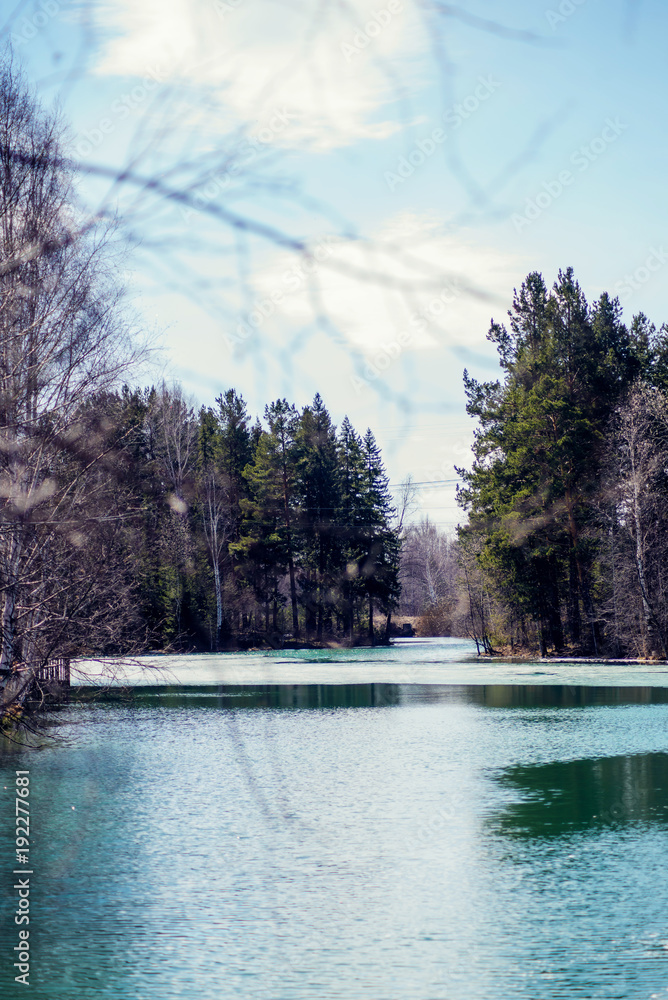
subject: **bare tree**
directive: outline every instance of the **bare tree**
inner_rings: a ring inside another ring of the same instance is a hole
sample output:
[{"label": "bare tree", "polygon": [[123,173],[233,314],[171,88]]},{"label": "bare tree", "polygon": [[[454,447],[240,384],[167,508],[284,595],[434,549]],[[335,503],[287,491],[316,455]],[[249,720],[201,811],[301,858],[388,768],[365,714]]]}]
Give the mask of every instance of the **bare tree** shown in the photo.
[{"label": "bare tree", "polygon": [[[612,597],[615,635],[623,631],[628,642],[638,635],[642,638],[640,651],[646,657],[657,643],[663,657],[668,656],[668,606],[664,584],[665,534],[668,524],[668,400],[661,390],[640,384],[616,413],[611,436],[611,503],[609,509],[613,518],[612,541],[619,535],[616,558],[613,552],[610,575],[614,586]],[[623,610],[617,598],[620,574],[629,586],[628,595],[636,594],[642,613],[636,617],[633,600],[626,600]]]},{"label": "bare tree", "polygon": [[200,419],[196,496],[208,554],[213,573],[216,610],[216,626],[211,645],[215,649],[219,649],[223,620],[223,576],[220,566],[228,552],[228,545],[232,539],[233,529],[230,476],[220,468],[220,445],[217,421],[212,411],[202,408]]},{"label": "bare tree", "polygon": [[427,518],[423,518],[420,523],[411,525],[406,530],[402,550],[401,572],[402,590],[402,612],[416,615],[444,601],[453,604],[458,570],[454,542]]},{"label": "bare tree", "polygon": [[0,624],[0,670],[6,675],[21,671],[26,683],[62,637],[64,623],[82,611],[82,589],[90,586],[81,552],[95,533],[92,527],[113,516],[107,508],[108,485],[98,474],[113,446],[110,423],[84,416],[86,400],[111,388],[127,370],[133,354],[129,330],[120,317],[120,300],[113,279],[112,232],[91,230],[79,237],[70,173],[63,169],[59,143],[62,127],[57,117],[43,113],[11,61],[0,71],[0,499],[0,576],[2,600]]},{"label": "bare tree", "polygon": [[490,594],[489,583],[480,565],[480,544],[478,540],[469,536],[459,542],[457,558],[460,569],[459,606],[457,610],[458,634],[464,634],[475,641],[478,654],[483,653],[490,655],[494,652],[491,635],[492,631],[492,599]]}]

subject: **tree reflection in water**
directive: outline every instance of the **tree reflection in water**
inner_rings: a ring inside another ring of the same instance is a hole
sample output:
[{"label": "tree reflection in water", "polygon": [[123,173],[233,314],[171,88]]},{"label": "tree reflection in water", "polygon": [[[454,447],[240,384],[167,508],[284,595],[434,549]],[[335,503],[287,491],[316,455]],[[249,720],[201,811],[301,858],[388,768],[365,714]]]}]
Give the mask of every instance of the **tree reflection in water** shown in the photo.
[{"label": "tree reflection in water", "polygon": [[668,827],[668,753],[646,753],[640,754],[515,766],[504,771],[497,779],[508,789],[520,793],[522,799],[511,803],[491,820],[492,825],[500,834],[520,838],[553,838],[613,826],[620,827],[638,824],[657,824]]}]

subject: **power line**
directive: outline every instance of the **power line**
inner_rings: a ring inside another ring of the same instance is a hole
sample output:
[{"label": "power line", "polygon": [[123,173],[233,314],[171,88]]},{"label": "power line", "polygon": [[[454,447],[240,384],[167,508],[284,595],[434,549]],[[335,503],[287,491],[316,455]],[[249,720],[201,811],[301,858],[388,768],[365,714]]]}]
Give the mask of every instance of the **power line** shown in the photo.
[{"label": "power line", "polygon": [[429,481],[412,482],[408,483],[400,483],[393,486],[391,484],[389,489],[399,489],[408,485],[411,487],[438,487],[444,485],[455,484],[463,481],[459,476],[458,478]]}]

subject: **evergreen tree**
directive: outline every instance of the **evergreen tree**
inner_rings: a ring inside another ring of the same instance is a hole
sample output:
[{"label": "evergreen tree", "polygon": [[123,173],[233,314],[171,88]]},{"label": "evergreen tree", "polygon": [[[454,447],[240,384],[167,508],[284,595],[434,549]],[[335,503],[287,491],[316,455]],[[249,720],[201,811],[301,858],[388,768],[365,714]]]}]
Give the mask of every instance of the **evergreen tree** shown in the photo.
[{"label": "evergreen tree", "polygon": [[395,513],[388,488],[388,481],[377,444],[371,430],[367,431],[362,441],[346,416],[342,424],[338,442],[340,489],[338,516],[343,574],[343,602],[350,641],[354,641],[354,623],[356,606],[363,596],[367,602],[367,628],[370,641],[374,641],[374,607],[377,606],[387,615],[395,604],[400,590],[398,579],[399,565],[399,534],[391,525]]},{"label": "evergreen tree", "polygon": [[597,585],[595,567],[599,523],[595,498],[600,476],[603,430],[617,402],[623,397],[642,363],[634,340],[621,322],[618,302],[605,295],[590,309],[570,267],[560,274],[549,294],[540,274],[532,273],[514,297],[509,331],[493,322],[488,337],[496,344],[505,374],[503,382],[479,383],[464,374],[468,413],[479,419],[474,446],[475,461],[471,472],[462,472],[465,482],[459,500],[469,511],[469,524],[462,534],[480,534],[484,540],[479,558],[498,590],[504,589],[515,618],[531,617],[538,625],[542,650],[561,649],[565,641],[562,614],[565,597],[570,642],[596,654],[600,644],[600,630],[591,590]]},{"label": "evergreen tree", "polygon": [[313,631],[314,619],[317,639],[322,641],[324,625],[332,632],[332,609],[335,602],[340,572],[340,547],[336,531],[335,514],[339,501],[340,487],[336,435],[330,416],[319,394],[315,395],[312,407],[306,407],[302,412],[296,437],[297,451],[297,485],[299,512],[300,553],[304,578],[302,584],[302,597],[307,611],[306,626],[307,633]]},{"label": "evergreen tree", "polygon": [[288,561],[286,541],[283,486],[280,458],[276,447],[277,443],[270,433],[262,432],[255,453],[253,462],[246,466],[244,475],[248,488],[248,496],[240,501],[244,516],[239,541],[230,543],[230,551],[239,560],[241,574],[246,582],[251,585],[258,601],[264,606],[265,620],[265,631],[269,630],[270,609],[273,602],[275,621],[279,599],[279,579],[287,570]]},{"label": "evergreen tree", "polygon": [[374,607],[376,603],[387,616],[396,604],[400,591],[398,575],[400,548],[398,534],[392,529],[392,520],[396,514],[389,490],[389,483],[375,438],[371,430],[367,429],[362,444],[362,457],[364,464],[364,473],[362,501],[363,516],[365,523],[362,538],[363,556],[360,568],[368,603],[368,626],[370,642],[374,643]]},{"label": "evergreen tree", "polygon": [[338,441],[340,495],[337,513],[337,520],[342,570],[343,614],[350,643],[354,641],[354,626],[356,601],[363,592],[361,569],[365,554],[364,538],[365,518],[365,470],[361,440],[346,415],[342,423]]},{"label": "evergreen tree", "polygon": [[218,425],[218,466],[226,479],[230,507],[231,533],[232,540],[239,540],[242,516],[241,501],[246,494],[247,485],[243,473],[245,468],[252,460],[256,440],[254,446],[246,404],[242,397],[233,388],[216,397]]},{"label": "evergreen tree", "polygon": [[299,637],[299,622],[296,583],[293,520],[296,501],[295,489],[296,439],[298,420],[296,408],[283,399],[268,405],[265,409],[265,418],[269,425],[276,467],[279,473],[282,492],[284,521],[282,527],[284,533],[285,547],[289,575],[293,636]]},{"label": "evergreen tree", "polygon": [[230,547],[232,552],[245,558],[247,575],[251,576],[257,593],[263,595],[268,623],[270,601],[273,599],[275,610],[279,601],[278,584],[281,571],[287,570],[289,577],[293,636],[299,637],[299,621],[296,582],[294,538],[294,523],[296,503],[296,438],[298,419],[296,408],[285,400],[279,400],[265,407],[265,417],[269,426],[269,432],[261,432],[252,463],[246,467],[244,474],[249,490],[249,498],[241,501],[244,514],[241,539]]}]

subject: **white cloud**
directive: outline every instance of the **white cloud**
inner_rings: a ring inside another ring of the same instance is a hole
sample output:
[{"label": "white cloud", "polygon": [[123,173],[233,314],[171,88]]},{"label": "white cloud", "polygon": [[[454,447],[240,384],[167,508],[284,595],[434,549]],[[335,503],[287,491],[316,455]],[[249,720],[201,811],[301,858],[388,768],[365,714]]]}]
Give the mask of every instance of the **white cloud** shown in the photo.
[{"label": "white cloud", "polygon": [[[420,87],[420,72],[415,61],[425,46],[424,32],[411,0],[382,0],[375,4],[357,0],[351,3],[289,6],[268,0],[122,0],[110,0],[98,13],[104,38],[95,72],[104,75],[141,77],[157,65],[170,82],[207,91],[207,99],[218,104],[220,126],[243,123],[258,127],[279,108],[291,113],[290,125],[275,138],[278,145],[322,150],[347,145],[361,139],[383,139],[402,127],[398,115],[397,75],[401,76],[402,86]],[[391,13],[389,3],[402,8]]]},{"label": "white cloud", "polygon": [[522,263],[506,253],[478,243],[472,234],[450,234],[436,221],[405,213],[391,220],[368,241],[339,240],[329,244],[323,239],[316,248],[316,258],[323,258],[309,278],[291,255],[280,253],[255,278],[257,304],[281,297],[271,316],[295,330],[314,320],[314,289],[320,307],[351,349],[371,360],[391,344],[401,346],[401,353],[446,348],[458,352],[485,349],[485,338],[492,313],[503,320],[511,291],[521,273]]}]

